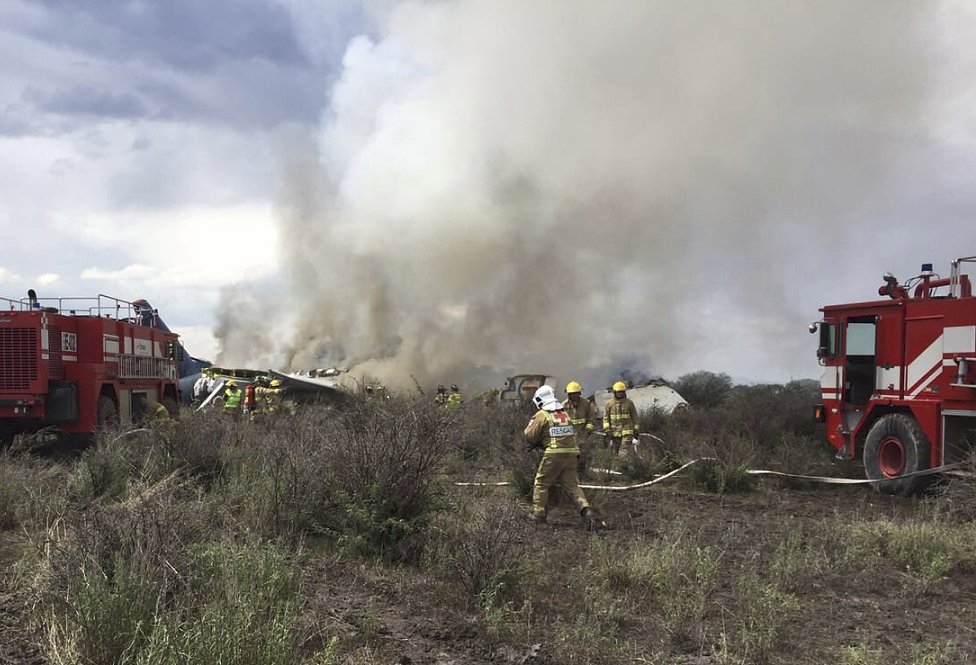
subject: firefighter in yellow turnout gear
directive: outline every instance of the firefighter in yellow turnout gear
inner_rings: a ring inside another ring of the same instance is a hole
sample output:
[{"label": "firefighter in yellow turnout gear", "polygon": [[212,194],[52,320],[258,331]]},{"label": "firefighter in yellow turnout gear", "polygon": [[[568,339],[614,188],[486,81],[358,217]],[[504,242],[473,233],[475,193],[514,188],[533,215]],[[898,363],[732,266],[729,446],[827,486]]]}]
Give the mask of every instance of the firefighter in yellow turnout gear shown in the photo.
[{"label": "firefighter in yellow turnout gear", "polygon": [[524,430],[526,440],[534,447],[543,446],[543,456],[538,468],[534,482],[532,519],[539,524],[546,521],[549,492],[551,486],[558,482],[571,496],[591,529],[602,529],[605,525],[590,505],[578,482],[577,461],[579,450],[573,426],[567,413],[556,397],[551,386],[543,385],[534,393],[533,402],[539,409]]},{"label": "firefighter in yellow turnout gear", "polygon": [[582,398],[582,385],[575,381],[570,381],[566,387],[567,399],[563,402],[563,406],[574,428],[580,448],[580,453],[578,457],[578,471],[580,475],[585,475],[591,453],[591,445],[588,440],[594,429],[595,410],[589,400]]},{"label": "firefighter in yellow turnout gear", "polygon": [[237,419],[240,415],[243,395],[243,391],[239,388],[236,381],[232,379],[227,382],[223,395],[223,413],[228,416]]},{"label": "firefighter in yellow turnout gear", "polygon": [[630,453],[639,434],[639,417],[634,403],[626,397],[626,385],[621,381],[617,381],[612,385],[613,396],[605,406],[603,423],[604,431],[608,444],[612,449],[615,455],[626,456]]},{"label": "firefighter in yellow turnout gear", "polygon": [[259,410],[264,414],[274,415],[282,411],[284,404],[284,389],[280,380],[274,378],[270,383],[268,387],[260,386],[256,388],[255,395],[258,405]]},{"label": "firefighter in yellow turnout gear", "polygon": [[455,384],[451,386],[451,391],[447,398],[447,406],[458,407],[464,402],[463,397],[460,391],[458,386]]}]

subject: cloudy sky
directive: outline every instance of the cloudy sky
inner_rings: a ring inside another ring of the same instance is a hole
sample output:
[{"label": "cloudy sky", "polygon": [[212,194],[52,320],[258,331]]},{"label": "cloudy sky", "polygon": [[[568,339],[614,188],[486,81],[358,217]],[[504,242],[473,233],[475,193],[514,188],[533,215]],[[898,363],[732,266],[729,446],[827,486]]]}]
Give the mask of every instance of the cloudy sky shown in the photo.
[{"label": "cloudy sky", "polygon": [[[973,2],[762,3],[688,3],[679,13],[670,2],[587,3],[468,0],[355,2],[351,0],[0,0],[0,295],[19,297],[31,286],[42,296],[104,294],[150,299],[195,355],[214,357],[245,342],[228,360],[272,363],[393,360],[402,374],[436,362],[438,372],[463,372],[463,363],[443,361],[448,347],[490,366],[503,353],[536,367],[557,355],[555,370],[601,365],[634,357],[644,371],[672,376],[704,367],[745,380],[782,380],[819,374],[804,323],[816,319],[819,304],[871,298],[885,269],[907,278],[929,260],[944,274],[955,257],[976,254],[976,21]],[[546,282],[568,286],[579,310],[574,320],[550,312],[556,292],[531,287],[541,264]],[[549,247],[562,229],[580,246],[561,263]],[[597,332],[550,341],[555,328],[592,327]],[[235,339],[232,328],[259,328],[259,336]],[[268,327],[262,297],[280,322]],[[523,252],[526,244],[546,244],[546,252]],[[531,311],[545,313],[531,325],[521,325]],[[235,302],[247,315],[227,315]]]}]

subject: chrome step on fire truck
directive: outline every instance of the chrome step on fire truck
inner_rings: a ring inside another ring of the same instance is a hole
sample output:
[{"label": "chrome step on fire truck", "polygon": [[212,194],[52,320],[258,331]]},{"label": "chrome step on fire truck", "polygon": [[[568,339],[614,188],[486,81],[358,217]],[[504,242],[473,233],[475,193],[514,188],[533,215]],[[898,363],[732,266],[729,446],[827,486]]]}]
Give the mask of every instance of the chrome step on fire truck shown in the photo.
[{"label": "chrome step on fire truck", "polygon": [[949,278],[934,274],[931,264],[923,264],[921,274],[902,284],[888,272],[877,293],[887,299],[822,307],[823,319],[809,327],[812,333],[819,332],[818,357],[825,370],[821,379],[823,405],[816,406],[815,417],[826,424],[826,436],[839,457],[863,460],[866,475],[880,492],[909,495],[927,486],[932,476],[918,473],[964,459],[976,441],[976,304],[969,276],[961,271],[967,264],[976,263],[976,256],[953,260]]},{"label": "chrome step on fire truck", "polygon": [[115,423],[127,425],[138,421],[152,402],[162,403],[175,417],[178,407],[177,362],[182,351],[177,335],[154,327],[155,312],[113,297],[101,295],[91,298],[58,298],[38,299],[32,289],[25,299],[0,298],[0,442],[9,442],[16,434],[36,434],[83,439],[88,438],[100,428]]}]

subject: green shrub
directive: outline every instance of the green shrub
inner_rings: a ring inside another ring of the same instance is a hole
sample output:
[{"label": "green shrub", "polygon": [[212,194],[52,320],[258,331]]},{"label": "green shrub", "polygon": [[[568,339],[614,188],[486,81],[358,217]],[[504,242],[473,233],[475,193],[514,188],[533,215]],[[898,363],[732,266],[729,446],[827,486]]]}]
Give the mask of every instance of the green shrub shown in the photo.
[{"label": "green shrub", "polygon": [[699,462],[690,468],[688,477],[692,483],[708,492],[720,494],[750,491],[755,483],[754,476],[748,473],[750,466],[747,462],[739,460],[719,459],[710,459]]},{"label": "green shrub", "polygon": [[369,402],[338,415],[331,424],[330,464],[326,472],[322,509],[316,517],[324,528],[360,554],[390,561],[417,561],[421,553],[424,532],[442,497],[442,488],[438,481],[441,464],[456,436],[452,419],[445,417],[445,410],[427,401],[392,399],[382,402]]},{"label": "green shrub", "polygon": [[723,373],[715,373],[707,371],[696,371],[680,377],[672,384],[675,390],[685,398],[692,406],[702,408],[715,408],[724,402],[732,388],[733,384],[730,376]]},{"label": "green shrub", "polygon": [[484,602],[488,593],[494,601],[501,597],[511,598],[517,590],[526,545],[524,528],[520,528],[524,521],[524,514],[510,502],[495,502],[480,500],[459,503],[442,522],[439,530],[442,554],[439,565],[452,572],[451,578],[463,589],[471,604],[479,600]]}]

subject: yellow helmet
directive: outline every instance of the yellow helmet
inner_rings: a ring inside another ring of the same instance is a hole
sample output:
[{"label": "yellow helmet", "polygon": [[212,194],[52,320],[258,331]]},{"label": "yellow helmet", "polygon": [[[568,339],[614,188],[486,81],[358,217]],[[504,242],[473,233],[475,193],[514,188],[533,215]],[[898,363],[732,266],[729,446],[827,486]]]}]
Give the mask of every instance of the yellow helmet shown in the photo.
[{"label": "yellow helmet", "polygon": [[273,379],[270,383],[271,388],[272,387],[280,387],[281,385],[281,381],[277,379]]},{"label": "yellow helmet", "polygon": [[232,379],[228,381],[227,382],[227,387],[235,387],[237,386],[237,382],[233,379]]},{"label": "yellow helmet", "polygon": [[625,392],[627,388],[626,384],[622,381],[618,381],[613,384],[612,388],[613,392]]},{"label": "yellow helmet", "polygon": [[581,384],[575,381],[570,381],[566,386],[566,394],[575,393],[582,393],[582,388]]}]

